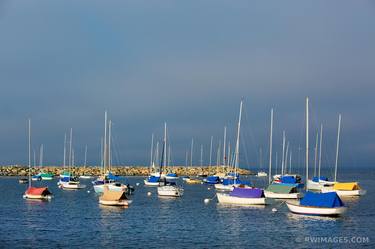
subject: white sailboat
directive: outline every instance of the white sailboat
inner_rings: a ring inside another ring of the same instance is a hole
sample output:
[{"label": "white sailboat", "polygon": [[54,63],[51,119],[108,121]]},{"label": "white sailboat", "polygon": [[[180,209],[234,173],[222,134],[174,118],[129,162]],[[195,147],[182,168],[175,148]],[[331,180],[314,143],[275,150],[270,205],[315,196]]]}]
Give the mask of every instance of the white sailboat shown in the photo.
[{"label": "white sailboat", "polygon": [[163,182],[161,171],[160,173],[160,168],[158,169],[156,169],[155,161],[158,162],[159,152],[159,142],[156,142],[156,145],[155,154],[153,154],[154,152],[154,134],[152,134],[151,145],[150,156],[150,160],[149,175],[144,181],[145,186],[159,186],[164,185],[164,180]]},{"label": "white sailboat", "polygon": [[242,182],[239,178],[239,174],[237,172],[239,165],[239,156],[240,136],[240,130],[241,126],[242,112],[243,102],[241,99],[240,106],[239,117],[237,131],[237,135],[235,153],[235,157],[234,172],[231,174],[225,179],[224,179],[222,183],[215,184],[215,189],[225,191],[231,191],[236,187],[249,187],[246,183]]},{"label": "white sailboat", "polygon": [[263,170],[262,149],[261,147],[259,150],[259,159],[260,171],[258,171],[256,176],[259,177],[267,177],[267,173]]},{"label": "white sailboat", "polygon": [[[157,191],[159,196],[182,197],[184,191],[183,187],[177,186],[175,182],[168,182],[166,178],[164,178],[163,185],[163,186],[158,185]],[[166,166],[166,159],[167,153],[166,155],[167,141],[167,126],[165,122],[164,125],[164,136],[163,145],[162,162],[165,170]],[[162,163],[160,172],[162,173]]]},{"label": "white sailboat", "polygon": [[301,193],[299,193],[297,188],[298,184],[287,184],[281,183],[275,184],[277,183],[272,183],[271,174],[272,176],[272,156],[273,134],[273,109],[271,109],[270,125],[270,129],[269,150],[270,151],[269,158],[269,186],[265,189],[264,193],[265,197],[269,198],[278,199],[297,199],[301,197]]},{"label": "white sailboat", "polygon": [[[102,175],[98,177],[95,181],[92,182],[94,186],[94,191],[97,193],[103,193],[106,186],[111,191],[119,191],[130,192],[131,190],[125,185],[117,181],[117,177],[111,173],[111,127],[112,121],[107,122],[107,111],[105,111],[105,124],[104,131],[103,152],[103,156]],[[109,133],[107,138],[107,128],[109,129]],[[106,143],[108,139],[108,144]]]},{"label": "white sailboat", "polygon": [[[298,202],[288,202],[286,203],[289,210],[293,213],[305,215],[333,216],[338,216],[343,214],[347,209],[344,205],[339,196],[335,192],[323,193],[316,193],[307,191],[302,199]],[[306,163],[306,180],[309,176],[309,106],[309,100],[310,99],[306,98]]]},{"label": "white sailboat", "polygon": [[69,160],[68,171],[70,175],[69,177],[60,178],[58,185],[61,189],[68,190],[75,190],[82,189],[86,188],[86,185],[80,183],[79,178],[74,176],[70,173],[71,169],[71,166],[74,166],[74,151],[72,147],[72,129],[71,127],[70,133],[69,152]]},{"label": "white sailboat", "polygon": [[334,180],[334,184],[326,185],[324,185],[320,190],[324,193],[331,192],[335,192],[340,196],[360,196],[365,195],[367,191],[363,189],[359,186],[358,182],[337,182],[337,169],[338,165],[339,147],[340,138],[341,124],[341,114],[339,114],[338,127],[337,140],[336,149],[335,170]]},{"label": "white sailboat", "polygon": [[[328,182],[328,178],[321,176],[321,164],[322,146],[323,130],[323,126],[321,123],[320,130],[319,149],[319,153],[318,172],[318,176],[316,176],[315,171],[314,169],[314,175],[315,175],[312,179],[308,179],[307,182],[307,188],[308,190],[321,191],[324,186],[328,187],[329,186],[333,186],[335,182],[329,181]],[[315,148],[315,159],[317,155]]]},{"label": "white sailboat", "polygon": [[[234,176],[234,184],[229,185],[233,188],[230,193],[217,193],[218,202],[224,204],[250,205],[263,205],[270,204],[268,200],[264,195],[263,189],[254,188],[241,184],[237,182],[237,170],[239,166],[239,159],[240,133],[242,113],[243,100],[241,100],[237,131],[237,135],[235,153]],[[221,187],[220,185],[216,184],[215,186],[217,189],[217,185]]]},{"label": "white sailboat", "polygon": [[[87,163],[87,144],[85,147],[84,162],[84,169],[86,169]],[[81,179],[90,179],[93,177],[89,175],[84,175],[86,174],[80,176]]]}]

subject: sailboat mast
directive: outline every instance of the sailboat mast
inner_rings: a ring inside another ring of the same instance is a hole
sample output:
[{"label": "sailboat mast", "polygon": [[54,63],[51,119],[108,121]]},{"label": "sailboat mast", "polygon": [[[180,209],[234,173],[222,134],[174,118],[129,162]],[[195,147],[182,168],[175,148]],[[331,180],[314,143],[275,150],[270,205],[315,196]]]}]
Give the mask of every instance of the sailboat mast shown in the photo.
[{"label": "sailboat mast", "polygon": [[271,110],[271,118],[270,131],[269,148],[269,177],[268,181],[269,179],[269,185],[271,182],[271,178],[272,180],[271,176],[272,170],[272,153],[273,137],[273,107]]},{"label": "sailboat mast", "polygon": [[337,137],[336,152],[335,167],[335,171],[334,180],[336,183],[337,175],[338,160],[339,152],[339,145],[340,139],[341,123],[341,114],[339,114],[338,130]]},{"label": "sailboat mast", "polygon": [[28,119],[28,159],[29,173],[28,171],[29,175],[28,174],[29,178],[29,189],[31,186],[31,180],[32,182],[31,177],[31,121],[32,120]]},{"label": "sailboat mast", "polygon": [[243,100],[241,100],[240,105],[240,109],[238,123],[237,135],[236,148],[235,169],[235,178],[233,179],[236,179],[237,171],[238,166],[239,168],[239,155],[240,137],[240,128],[241,124],[242,112]]},{"label": "sailboat mast", "polygon": [[153,153],[154,139],[154,134],[152,133],[151,147],[150,154],[150,171],[151,173],[151,168],[153,164]]},{"label": "sailboat mast", "polygon": [[84,167],[86,167],[87,161],[87,144],[85,147],[85,152],[84,163]]},{"label": "sailboat mast", "polygon": [[211,136],[210,147],[209,163],[210,168],[212,164],[212,152],[213,140],[213,136]]},{"label": "sailboat mast", "polygon": [[109,173],[111,170],[112,164],[111,166],[112,162],[111,147],[111,138],[112,122],[113,121],[109,120],[108,129],[109,129],[108,134],[108,169]]},{"label": "sailboat mast", "polygon": [[41,144],[40,149],[39,153],[40,151],[39,158],[39,166],[42,167],[43,165],[43,144]]},{"label": "sailboat mast", "polygon": [[203,165],[203,146],[201,143],[200,154],[200,164],[202,168]]},{"label": "sailboat mast", "polygon": [[164,126],[164,149],[163,147],[164,155],[164,169],[166,169],[167,163],[166,161],[167,157],[166,158],[167,154],[167,125],[165,121]]},{"label": "sailboat mast", "polygon": [[231,162],[231,149],[230,140],[228,143],[227,161],[227,165],[225,166],[229,166]]},{"label": "sailboat mast", "polygon": [[70,134],[69,149],[69,161],[68,165],[69,163],[68,167],[69,166],[72,164],[71,158],[72,160],[72,127],[70,130]]},{"label": "sailboat mast", "polygon": [[226,163],[226,138],[227,128],[228,127],[224,126],[224,130],[223,145],[223,164],[225,167]]},{"label": "sailboat mast", "polygon": [[[307,96],[306,101],[306,156],[305,160],[306,166],[306,184],[308,179],[309,173],[309,99]],[[306,185],[307,187],[307,184]]]},{"label": "sailboat mast", "polygon": [[104,122],[105,124],[103,144],[103,172],[105,175],[106,170],[107,158],[107,111],[105,111],[105,122]]},{"label": "sailboat mast", "polygon": [[287,173],[288,165],[288,161],[289,145],[289,140],[287,143],[286,150],[285,159],[284,166],[284,170],[283,175],[285,172],[285,174]]},{"label": "sailboat mast", "polygon": [[317,166],[318,149],[318,131],[316,134],[316,142],[314,150],[314,176],[316,176]]},{"label": "sailboat mast", "polygon": [[192,168],[193,164],[193,152],[194,140],[192,137],[191,144],[190,161],[190,165]]},{"label": "sailboat mast", "polygon": [[219,144],[217,149],[217,153],[216,156],[217,154],[216,163],[216,172],[219,172],[220,159],[221,155],[220,156],[221,148],[221,140],[219,140]]},{"label": "sailboat mast", "polygon": [[285,174],[284,173],[284,167],[285,157],[284,159],[285,153],[285,131],[283,131],[283,135],[282,150],[282,160],[281,171],[281,175]]},{"label": "sailboat mast", "polygon": [[158,164],[159,162],[159,141],[157,141],[156,146],[155,156],[155,160]]},{"label": "sailboat mast", "polygon": [[100,148],[100,158],[101,162],[100,166],[101,164],[100,171],[102,175],[104,173],[103,170],[104,163],[103,152],[104,151],[103,148],[104,147],[103,142],[103,137],[101,137]]},{"label": "sailboat mast", "polygon": [[64,135],[64,148],[63,163],[63,168],[65,171],[66,161],[66,132]]},{"label": "sailboat mast", "polygon": [[321,169],[321,164],[322,148],[322,138],[323,130],[323,126],[321,123],[320,130],[320,140],[319,144],[320,142],[319,149],[319,156],[318,171],[318,176],[320,180],[321,173],[320,175]]}]

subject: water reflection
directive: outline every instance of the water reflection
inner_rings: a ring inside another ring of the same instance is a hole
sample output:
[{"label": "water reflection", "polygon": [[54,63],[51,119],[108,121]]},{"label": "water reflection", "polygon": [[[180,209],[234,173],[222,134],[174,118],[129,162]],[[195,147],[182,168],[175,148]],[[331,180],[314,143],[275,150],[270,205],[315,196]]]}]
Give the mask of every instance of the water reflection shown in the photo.
[{"label": "water reflection", "polygon": [[217,203],[217,209],[219,210],[224,209],[228,210],[226,209],[248,209],[261,210],[266,208],[266,205],[244,205],[221,203]]},{"label": "water reflection", "polygon": [[336,221],[341,218],[343,218],[339,216],[337,217],[319,216],[315,216],[311,215],[312,216],[306,215],[302,215],[296,214],[289,212],[287,215],[288,219],[291,221],[315,221],[313,220],[320,221]]}]

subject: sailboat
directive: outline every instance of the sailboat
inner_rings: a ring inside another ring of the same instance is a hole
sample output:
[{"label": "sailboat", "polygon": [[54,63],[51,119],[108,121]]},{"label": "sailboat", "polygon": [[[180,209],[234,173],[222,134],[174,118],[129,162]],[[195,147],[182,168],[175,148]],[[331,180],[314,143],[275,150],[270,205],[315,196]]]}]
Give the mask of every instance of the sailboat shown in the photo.
[{"label": "sailboat", "polygon": [[292,213],[305,215],[330,216],[339,216],[346,212],[347,208],[343,203],[339,196],[334,192],[325,193],[321,193],[307,192],[303,198],[302,198],[298,204],[287,202],[287,206]]},{"label": "sailboat", "polygon": [[[63,157],[63,167],[62,171],[59,176],[61,178],[71,177],[70,176],[70,171],[69,173],[66,169],[66,145],[67,141],[66,136],[66,132],[64,135],[64,140]],[[59,186],[59,183],[58,184]]]},{"label": "sailboat", "polygon": [[263,163],[261,162],[263,162],[262,158],[263,160],[262,155],[262,148],[260,148],[259,153],[259,157],[260,171],[257,172],[256,176],[259,177],[267,177],[267,173],[262,169],[263,167]]},{"label": "sailboat", "polygon": [[119,191],[109,190],[108,186],[105,186],[103,189],[103,193],[99,198],[99,204],[107,206],[128,206],[133,201],[128,199],[125,193],[125,191]]},{"label": "sailboat", "polygon": [[[135,189],[126,186],[118,181],[118,177],[111,173],[111,127],[112,121],[107,122],[107,111],[105,111],[105,124],[104,133],[103,160],[102,175],[92,182],[94,186],[94,191],[97,193],[103,193],[106,186],[111,191],[123,191],[129,193]],[[109,128],[109,133],[107,138],[107,128]],[[107,144],[107,140],[108,138],[108,146]]]},{"label": "sailboat", "polygon": [[[314,166],[314,175],[312,179],[308,179],[307,182],[307,188],[308,190],[321,191],[324,186],[333,186],[335,182],[329,181],[327,177],[323,176],[321,176],[321,162],[322,146],[323,130],[323,126],[321,123],[320,130],[319,149],[319,154],[318,171],[318,175],[316,175],[316,171]],[[316,167],[317,149],[317,144],[316,142],[315,153],[315,165]]]},{"label": "sailboat", "polygon": [[[335,192],[325,193],[316,193],[307,191],[304,196],[299,202],[295,203],[290,202],[286,202],[288,209],[293,213],[307,215],[332,216],[338,216],[343,214],[347,209],[344,205],[340,198]],[[310,99],[306,98],[306,163],[306,180],[309,176],[309,100]]]},{"label": "sailboat", "polygon": [[338,159],[339,151],[340,132],[341,128],[341,114],[339,114],[338,129],[337,137],[336,154],[335,167],[334,184],[331,184],[327,186],[326,184],[322,187],[321,191],[324,193],[335,191],[339,196],[360,196],[365,195],[367,191],[363,189],[360,187],[358,182],[336,182],[337,176]]},{"label": "sailboat", "polygon": [[[45,180],[53,180],[54,175],[50,173],[46,173],[42,171],[36,175],[32,176],[32,180],[34,181]],[[40,147],[40,155],[39,164],[42,169],[43,166],[43,154],[44,148],[43,143]]]},{"label": "sailboat", "polygon": [[[197,176],[200,177],[206,177],[201,181],[206,184],[213,185],[221,183],[221,179],[217,172],[213,175],[206,175],[202,174]],[[212,144],[211,142],[210,157],[211,158],[212,148]],[[219,157],[217,160],[217,167],[218,167],[220,162],[219,161]],[[211,164],[211,160],[210,161],[209,170],[208,170],[210,173]],[[219,146],[218,150],[218,154],[219,154],[220,146]]]},{"label": "sailboat", "polygon": [[[84,163],[84,168],[86,171],[87,161],[87,144],[85,147]],[[84,175],[86,174],[79,176],[81,179],[90,179],[93,177],[89,175]]]},{"label": "sailboat", "polygon": [[[166,178],[163,178],[163,184],[159,185],[157,189],[157,192],[159,196],[180,197],[183,195],[184,190],[181,186],[177,186],[175,182],[168,182]],[[165,170],[166,166],[166,161],[167,135],[167,127],[165,122],[164,125],[164,134],[163,145],[162,156],[160,166],[160,173],[162,173],[163,165]]]},{"label": "sailboat", "polygon": [[161,177],[160,167],[157,171],[156,168],[155,161],[158,161],[159,151],[159,142],[156,143],[156,148],[155,155],[153,154],[154,152],[154,134],[152,134],[151,144],[150,161],[149,174],[148,178],[144,180],[145,187],[146,186],[159,186],[163,184]]},{"label": "sailboat", "polygon": [[242,111],[243,102],[241,99],[238,124],[237,133],[237,139],[236,144],[234,172],[229,172],[222,182],[220,183],[215,184],[215,189],[225,191],[231,191],[236,187],[249,187],[250,183],[248,182],[242,181],[239,179],[239,175],[237,171],[239,164],[239,150],[240,142],[239,144],[241,123]]},{"label": "sailboat", "polygon": [[240,108],[238,124],[237,131],[237,138],[235,152],[235,160],[233,176],[234,176],[233,180],[233,184],[229,185],[233,188],[228,194],[224,193],[218,193],[216,194],[219,203],[226,204],[249,205],[264,205],[269,204],[269,200],[264,195],[264,191],[258,188],[254,188],[244,185],[238,183],[237,175],[237,170],[239,166],[239,145],[241,121],[243,101],[242,99],[240,103]]},{"label": "sailboat", "polygon": [[270,150],[269,159],[269,185],[264,192],[264,193],[267,198],[284,199],[296,199],[301,197],[301,193],[299,193],[297,187],[299,185],[294,183],[290,184],[281,183],[275,184],[277,183],[272,183],[271,177],[272,173],[272,156],[273,134],[273,109],[271,109],[271,118],[270,131],[269,152]]},{"label": "sailboat", "polygon": [[25,192],[23,196],[23,198],[28,199],[50,200],[52,198],[52,194],[48,189],[48,187],[32,187],[31,178],[31,121],[29,118],[28,123],[28,155],[29,175],[29,179],[28,184],[29,182],[28,188]]},{"label": "sailboat", "polygon": [[79,178],[75,176],[74,176],[70,173],[70,169],[74,164],[74,151],[72,148],[72,129],[71,127],[70,133],[69,152],[69,163],[68,168],[69,176],[67,177],[60,178],[58,185],[61,189],[68,190],[74,190],[86,188],[86,185],[80,183]]},{"label": "sailboat", "polygon": [[[285,132],[284,130],[283,132],[282,153],[281,170],[281,174],[279,174],[273,175],[273,183],[278,184],[297,184],[298,188],[302,188],[305,186],[302,182],[302,178],[300,175],[296,174],[292,174],[291,172],[287,173],[287,157],[289,145],[289,142],[286,147],[286,137]],[[285,148],[286,148],[286,152],[285,153]]]}]

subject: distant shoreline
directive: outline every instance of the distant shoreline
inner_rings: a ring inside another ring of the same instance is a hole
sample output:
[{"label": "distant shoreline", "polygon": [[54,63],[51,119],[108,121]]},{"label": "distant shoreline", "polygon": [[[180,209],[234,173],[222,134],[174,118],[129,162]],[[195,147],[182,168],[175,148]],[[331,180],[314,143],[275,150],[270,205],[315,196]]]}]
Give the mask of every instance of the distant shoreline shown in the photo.
[{"label": "distant shoreline", "polygon": [[[176,166],[167,166],[167,172],[171,172],[175,173],[180,176],[192,176],[203,175],[211,175],[217,173],[224,173],[228,171],[228,167],[219,166],[219,167],[214,166],[208,167],[210,166],[194,166],[190,167]],[[149,167],[141,166],[112,166],[112,173],[116,175],[125,176],[145,176],[149,175]],[[16,165],[11,165],[9,166],[0,166],[0,176],[28,176],[29,171],[28,166]],[[71,168],[71,173],[78,176],[83,175],[97,176],[101,174],[101,167],[97,166],[76,166]],[[42,167],[31,167],[31,174],[34,175],[40,172],[51,173],[57,176],[65,170],[62,166],[44,166]],[[250,170],[240,169],[237,171],[242,175],[247,175],[254,174]]]}]

